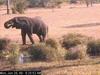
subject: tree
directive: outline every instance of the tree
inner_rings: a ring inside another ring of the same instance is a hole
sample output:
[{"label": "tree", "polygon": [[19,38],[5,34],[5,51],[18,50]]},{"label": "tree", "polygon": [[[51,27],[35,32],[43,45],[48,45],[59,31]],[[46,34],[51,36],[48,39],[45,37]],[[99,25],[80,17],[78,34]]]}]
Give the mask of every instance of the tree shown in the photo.
[{"label": "tree", "polygon": [[8,0],[7,1],[6,5],[7,3],[7,14],[11,13],[10,12],[10,3],[9,5],[10,1]]},{"label": "tree", "polygon": [[89,4],[92,6],[93,4],[93,0],[85,0],[85,2],[88,8]]}]

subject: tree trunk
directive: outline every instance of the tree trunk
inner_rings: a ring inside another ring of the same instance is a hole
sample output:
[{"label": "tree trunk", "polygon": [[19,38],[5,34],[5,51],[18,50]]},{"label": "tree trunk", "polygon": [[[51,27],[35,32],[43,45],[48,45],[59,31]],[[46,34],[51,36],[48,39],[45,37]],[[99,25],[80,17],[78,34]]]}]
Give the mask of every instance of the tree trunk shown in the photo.
[{"label": "tree trunk", "polygon": [[9,10],[10,7],[9,0],[7,0],[7,14],[10,14],[10,8]]}]

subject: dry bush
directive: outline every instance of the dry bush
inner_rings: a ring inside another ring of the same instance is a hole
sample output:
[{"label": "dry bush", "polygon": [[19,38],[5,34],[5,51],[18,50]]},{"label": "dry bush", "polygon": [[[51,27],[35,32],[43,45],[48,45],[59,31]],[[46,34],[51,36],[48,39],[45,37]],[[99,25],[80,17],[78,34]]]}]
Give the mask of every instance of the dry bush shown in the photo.
[{"label": "dry bush", "polygon": [[18,12],[22,14],[23,12],[24,14],[24,11],[27,7],[28,5],[27,0],[13,0],[12,3],[12,13],[15,14]]},{"label": "dry bush", "polygon": [[10,42],[10,40],[5,38],[1,38],[0,41],[0,50],[2,50],[6,49],[8,45]]},{"label": "dry bush", "polygon": [[100,56],[100,40],[90,40],[92,41],[88,42],[87,47],[87,53],[92,56]]},{"label": "dry bush", "polygon": [[6,4],[5,3],[5,1],[4,0],[0,0],[0,5]]},{"label": "dry bush", "polygon": [[76,46],[80,44],[87,44],[89,40],[93,39],[92,38],[84,36],[80,34],[75,34],[71,33],[67,35],[65,35],[63,36],[61,42],[60,40],[62,47],[63,47],[67,49],[71,48],[72,47]]},{"label": "dry bush", "polygon": [[13,65],[18,63],[19,62],[18,58],[19,60],[19,56],[20,52],[19,53],[20,48],[19,45],[15,44],[10,44],[9,47],[10,47],[8,51],[8,55],[7,53],[6,57],[9,62],[9,63]]},{"label": "dry bush", "polygon": [[67,51],[66,50],[65,59],[70,60],[78,59],[82,59],[86,57],[87,57],[86,50],[87,50],[87,46],[85,45],[79,45],[77,46],[72,48]]},{"label": "dry bush", "polygon": [[43,7],[47,8],[60,7],[60,3],[61,4],[66,1],[62,0],[28,0],[29,2],[29,7],[32,7],[30,8],[35,7]]},{"label": "dry bush", "polygon": [[[20,47],[16,44],[11,44],[10,42],[9,47],[7,50],[2,50],[1,54],[0,52],[0,57],[1,59],[0,60],[4,61],[5,63],[11,65],[14,69],[15,67],[14,68],[15,64],[19,63],[19,53],[20,55],[19,49]],[[9,50],[8,51],[8,49],[9,49]]]},{"label": "dry bush", "polygon": [[76,4],[77,2],[77,0],[69,0],[69,3],[72,4]]},{"label": "dry bush", "polygon": [[28,52],[31,56],[33,60],[47,60],[45,61],[52,60],[58,60],[62,59],[64,55],[62,55],[63,53],[63,49],[61,52],[60,48],[56,49],[52,47],[47,45],[44,43],[38,43],[40,44],[36,44],[34,45],[29,47]]},{"label": "dry bush", "polygon": [[51,38],[50,38],[46,40],[46,45],[50,46],[56,49],[58,48],[58,44],[57,41]]},{"label": "dry bush", "polygon": [[46,58],[46,54],[44,50],[46,50],[46,46],[43,44],[36,44],[38,45],[34,45],[29,48],[29,51],[31,55],[33,60],[45,60]]}]

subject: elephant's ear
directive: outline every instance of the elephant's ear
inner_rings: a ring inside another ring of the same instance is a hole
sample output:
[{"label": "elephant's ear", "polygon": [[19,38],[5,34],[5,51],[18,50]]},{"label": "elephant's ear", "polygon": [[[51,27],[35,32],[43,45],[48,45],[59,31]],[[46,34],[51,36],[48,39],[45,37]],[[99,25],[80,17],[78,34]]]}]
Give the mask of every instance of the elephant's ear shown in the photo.
[{"label": "elephant's ear", "polygon": [[16,17],[15,20],[16,25],[20,27],[20,28],[24,28],[26,24],[27,25],[28,24],[27,20],[23,18],[19,17]]},{"label": "elephant's ear", "polygon": [[17,24],[21,25],[22,23],[19,17],[15,17],[14,20],[15,24]]}]

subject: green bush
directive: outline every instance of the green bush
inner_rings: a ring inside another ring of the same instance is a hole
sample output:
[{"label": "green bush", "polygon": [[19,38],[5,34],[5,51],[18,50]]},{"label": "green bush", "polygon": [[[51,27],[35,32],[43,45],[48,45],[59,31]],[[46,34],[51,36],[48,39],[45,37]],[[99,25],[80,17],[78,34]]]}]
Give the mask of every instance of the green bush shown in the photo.
[{"label": "green bush", "polygon": [[46,41],[46,45],[50,46],[56,49],[57,49],[58,45],[57,41],[53,39],[49,38],[51,39],[47,39]]},{"label": "green bush", "polygon": [[68,60],[81,59],[85,58],[87,56],[86,52],[87,48],[87,46],[83,45],[79,45],[75,47],[74,47],[71,49],[67,51],[66,50],[65,59]]},{"label": "green bush", "polygon": [[69,33],[71,34],[65,35],[63,36],[61,42],[60,40],[62,47],[66,47],[64,48],[68,49],[72,47],[76,46],[80,44],[87,44],[90,39],[91,41],[91,38],[89,37],[84,36],[80,34],[75,34]]},{"label": "green bush", "polygon": [[90,41],[87,45],[87,53],[92,56],[100,56],[100,40],[94,40]]},{"label": "green bush", "polygon": [[0,50],[2,50],[6,49],[8,45],[10,42],[10,40],[5,38],[1,38],[0,41]]}]

